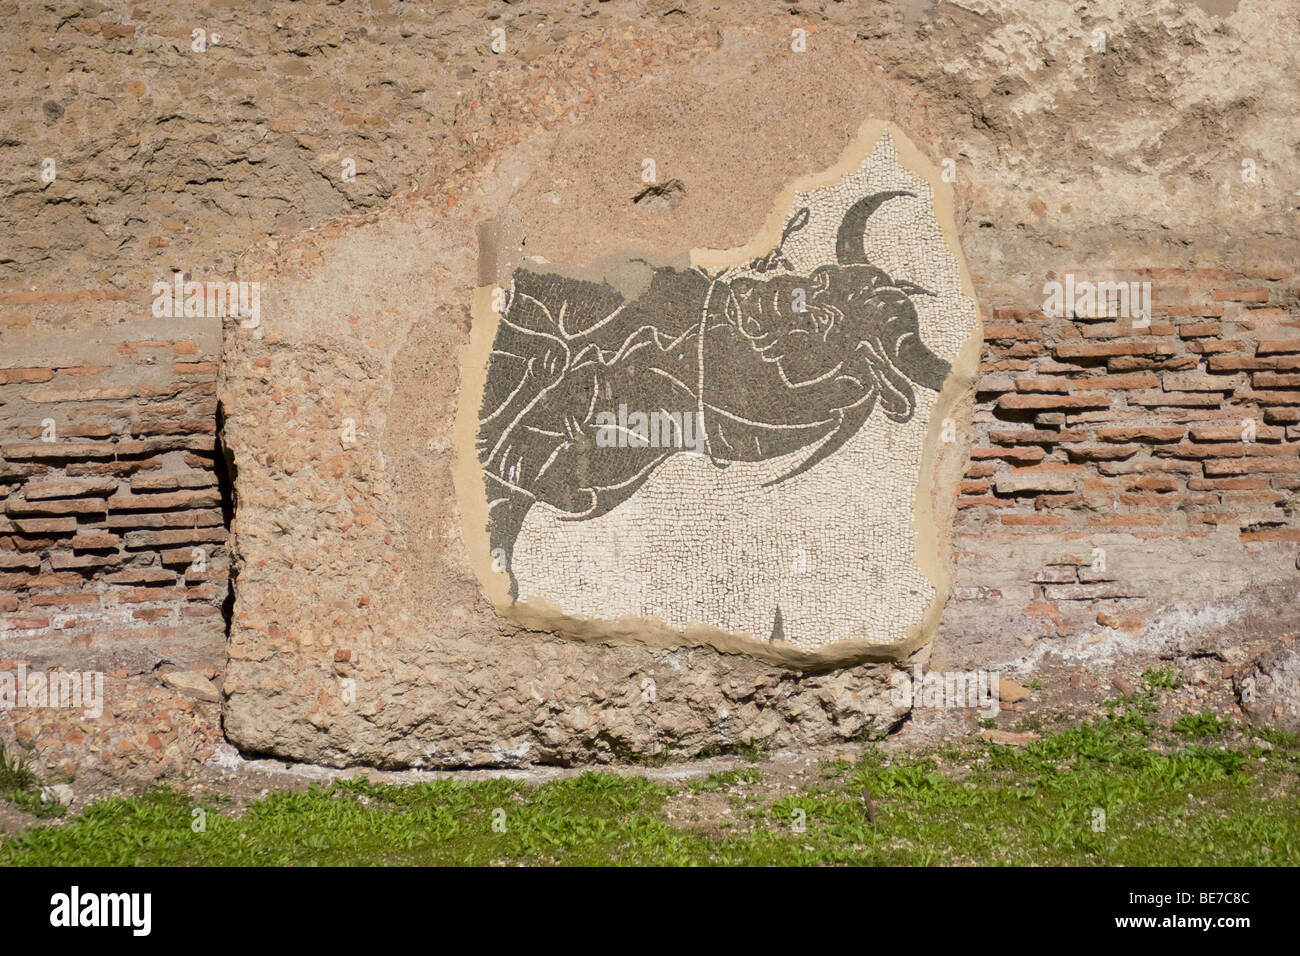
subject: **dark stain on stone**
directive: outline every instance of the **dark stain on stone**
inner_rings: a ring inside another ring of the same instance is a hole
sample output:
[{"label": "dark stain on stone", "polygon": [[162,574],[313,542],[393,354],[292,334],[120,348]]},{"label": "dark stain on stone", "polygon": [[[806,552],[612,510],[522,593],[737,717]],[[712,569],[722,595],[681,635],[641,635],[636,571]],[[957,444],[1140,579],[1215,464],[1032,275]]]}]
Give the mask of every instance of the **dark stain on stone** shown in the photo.
[{"label": "dark stain on stone", "polygon": [[649,184],[631,200],[640,212],[660,212],[669,210],[676,207],[684,197],[686,190],[681,180],[673,178],[661,184]]}]

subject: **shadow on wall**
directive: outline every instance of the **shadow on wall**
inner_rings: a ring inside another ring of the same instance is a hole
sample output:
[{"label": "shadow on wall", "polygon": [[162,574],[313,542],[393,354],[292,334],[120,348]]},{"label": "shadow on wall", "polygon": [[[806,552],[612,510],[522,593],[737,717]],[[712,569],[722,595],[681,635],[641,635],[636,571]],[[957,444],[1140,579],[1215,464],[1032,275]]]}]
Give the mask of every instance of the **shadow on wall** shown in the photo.
[{"label": "shadow on wall", "polygon": [[235,484],[238,472],[233,453],[223,442],[224,428],[226,415],[223,404],[218,401],[216,411],[216,424],[214,468],[221,499],[222,523],[227,533],[228,549],[230,553],[225,594],[221,606],[225,637],[229,639],[233,619],[234,599],[235,557],[231,532],[235,510]]}]

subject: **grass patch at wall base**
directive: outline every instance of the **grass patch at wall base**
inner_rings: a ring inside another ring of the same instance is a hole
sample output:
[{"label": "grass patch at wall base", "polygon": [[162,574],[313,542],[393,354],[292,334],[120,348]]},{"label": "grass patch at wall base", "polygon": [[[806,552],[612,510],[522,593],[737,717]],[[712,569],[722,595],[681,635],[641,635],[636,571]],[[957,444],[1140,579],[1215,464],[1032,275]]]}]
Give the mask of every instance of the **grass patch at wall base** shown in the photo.
[{"label": "grass patch at wall base", "polygon": [[[34,827],[0,846],[0,865],[546,865],[825,864],[1300,865],[1300,740],[1275,731],[1238,730],[1231,746],[1220,739],[1235,731],[1226,721],[1192,717],[1166,729],[1152,723],[1149,697],[1111,701],[1107,717],[1045,736],[1021,750],[986,743],[891,758],[873,749],[857,762],[830,761],[794,789],[764,778],[763,767],[726,771],[680,785],[596,772],[539,785],[501,779],[470,782],[443,780],[400,786],[352,778],[298,792],[274,792],[237,815],[210,800],[202,806],[174,789],[105,800],[60,825]],[[690,801],[709,801],[710,826],[682,818]],[[195,810],[202,809],[204,832],[194,832]]]}]

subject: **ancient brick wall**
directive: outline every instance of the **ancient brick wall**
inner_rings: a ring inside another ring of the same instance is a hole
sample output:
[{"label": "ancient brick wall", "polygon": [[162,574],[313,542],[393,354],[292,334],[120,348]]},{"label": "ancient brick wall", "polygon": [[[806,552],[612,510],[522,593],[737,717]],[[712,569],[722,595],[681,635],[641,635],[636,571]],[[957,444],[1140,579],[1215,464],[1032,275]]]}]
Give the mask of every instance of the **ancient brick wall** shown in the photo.
[{"label": "ancient brick wall", "polygon": [[[40,745],[71,764],[139,761],[150,774],[208,757],[222,732],[219,708],[230,654],[250,669],[242,691],[284,704],[258,748],[335,761],[394,760],[391,741],[424,717],[376,718],[376,743],[359,757],[326,733],[333,680],[383,672],[426,678],[386,645],[377,593],[386,581],[452,560],[374,546],[376,462],[429,451],[427,434],[406,448],[370,418],[384,392],[347,350],[290,347],[273,324],[248,337],[220,318],[154,318],[150,286],[171,276],[278,281],[323,312],[312,278],[336,260],[358,272],[377,258],[347,243],[366,224],[418,221],[468,238],[514,170],[540,167],[532,198],[548,196],[569,163],[536,158],[551,136],[645,86],[640,112],[613,111],[605,143],[625,144],[659,121],[681,72],[706,55],[737,71],[758,51],[777,65],[761,79],[791,98],[772,104],[765,138],[803,154],[847,134],[828,120],[812,130],[788,103],[842,96],[839,115],[858,108],[818,57],[858,55],[892,85],[885,103],[933,134],[918,142],[934,163],[949,161],[986,341],[952,543],[957,577],[929,666],[984,666],[1045,679],[1045,699],[1057,700],[1052,666],[1103,695],[1141,660],[1211,660],[1220,684],[1249,673],[1258,651],[1297,633],[1300,458],[1300,253],[1294,231],[1295,154],[1285,132],[1295,114],[1295,3],[1124,5],[830,4],[808,9],[759,3],[589,2],[561,12],[527,4],[244,5],[223,1],[147,8],[136,3],[0,4],[0,54],[12,80],[0,92],[4,248],[0,248],[0,672],[16,664],[104,669],[112,719],[86,724],[49,711],[0,713],[0,738]],[[711,659],[682,691],[681,737],[703,748],[728,708],[727,734],[759,737],[817,714],[824,736],[852,736],[870,722],[855,695],[877,678],[858,670],[806,679]],[[240,504],[219,461],[218,383],[224,332],[242,429],[277,428],[277,454],[243,451],[250,474],[310,474],[312,498],[245,500],[244,553],[284,562],[243,576],[247,618],[284,646],[226,645],[229,583],[240,589]],[[471,238],[442,258],[421,263],[421,292],[450,304],[386,303],[427,318],[422,338],[375,348],[429,382],[430,405],[450,400],[473,279]],[[685,175],[681,203],[635,213],[623,233],[648,244],[703,196],[735,187],[711,180],[716,157],[741,153],[757,119],[721,115],[718,133],[691,144],[701,164]],[[546,703],[555,756],[582,760],[596,743],[641,739],[642,715],[607,699],[577,715],[571,704]],[[1150,325],[1124,317],[1046,314],[1044,285],[1069,275],[1091,282],[1151,282]],[[593,693],[570,645],[550,645],[522,670],[554,667],[573,696]],[[439,660],[454,660],[469,591],[441,595]],[[276,617],[308,563],[328,614]],[[734,197],[721,215],[715,247],[745,242],[756,223]],[[510,762],[509,744],[485,734],[446,762]],[[641,186],[608,176],[587,196],[628,206]],[[433,709],[480,705],[473,680],[461,674]],[[640,694],[641,666],[615,661],[608,673]],[[356,415],[361,449],[337,444],[340,416]],[[787,60],[794,26],[809,29],[807,60]],[[359,307],[347,318],[362,339],[375,316]],[[624,722],[611,734],[592,715],[604,708]],[[665,699],[673,662],[655,657]],[[490,49],[492,27],[508,30],[504,53]],[[282,652],[294,682],[264,663]],[[400,413],[431,428],[424,405]],[[285,324],[307,320],[280,300]],[[329,391],[343,365],[354,380]]]},{"label": "ancient brick wall", "polygon": [[1176,610],[1220,600],[1238,616],[1253,607],[1259,630],[1238,629],[1241,643],[1293,633],[1300,455],[1297,421],[1300,345],[1294,242],[1257,241],[1242,261],[1188,267],[1139,248],[1088,264],[1066,261],[1038,276],[1151,283],[1150,319],[1110,316],[1104,304],[1092,315],[1047,315],[1042,288],[1030,280],[1015,286],[984,276],[989,313],[974,424],[977,435],[961,490],[956,535],[961,580],[946,625],[967,647],[951,659],[971,659],[971,629],[1012,659],[1016,642],[1040,652],[1056,638],[1148,637],[1153,650],[1162,648],[1152,625],[1178,616]]},{"label": "ancient brick wall", "polygon": [[[147,639],[160,649],[178,641],[193,644],[192,634],[221,635],[222,609],[228,590],[227,530],[216,464],[216,360],[210,329],[203,348],[191,338],[143,338],[129,327],[92,345],[64,335],[33,349],[7,353],[0,373],[2,409],[0,555],[5,656],[78,657],[108,665],[123,658],[122,650]],[[81,648],[80,655],[59,655],[59,649]],[[23,366],[40,356],[50,364]]]},{"label": "ancient brick wall", "polygon": [[[1296,530],[1283,528],[1294,513],[1300,470],[1296,406],[1300,401],[1300,323],[1294,316],[1297,277],[1288,261],[1235,273],[1224,269],[1140,268],[1110,274],[1120,281],[1152,281],[1155,304],[1149,321],[1101,316],[1052,320],[1039,309],[993,307],[980,383],[980,445],[974,449],[960,505],[972,522],[996,521],[1006,528],[1051,528],[1067,533],[1080,527],[1150,529],[1149,534],[1204,534],[1221,525],[1235,529],[1243,542],[1300,540]],[[1105,588],[1075,587],[1093,582],[1067,575],[1064,581],[1043,577],[1044,597],[1054,601],[1107,596]]]}]

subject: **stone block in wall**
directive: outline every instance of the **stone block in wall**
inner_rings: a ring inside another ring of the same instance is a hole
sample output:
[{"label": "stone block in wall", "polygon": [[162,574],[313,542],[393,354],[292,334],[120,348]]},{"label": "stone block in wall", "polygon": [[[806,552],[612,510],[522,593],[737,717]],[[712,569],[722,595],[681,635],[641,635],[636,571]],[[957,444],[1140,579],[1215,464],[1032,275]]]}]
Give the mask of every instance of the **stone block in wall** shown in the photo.
[{"label": "stone block in wall", "polygon": [[[223,440],[236,465],[235,602],[224,691],[226,732],[243,748],[314,760],[442,766],[601,759],[744,745],[827,742],[884,733],[907,708],[890,701],[887,661],[918,652],[935,627],[950,588],[948,529],[963,464],[979,325],[972,289],[962,267],[951,191],[911,114],[849,43],[829,38],[823,55],[797,63],[762,35],[735,31],[723,52],[683,53],[671,88],[632,87],[549,133],[501,125],[499,142],[449,183],[457,200],[416,215],[396,211],[268,263],[258,330],[228,328],[222,367]],[[619,443],[621,404],[630,412],[703,413],[697,445]],[[816,90],[795,116],[784,105],[801,90]],[[653,184],[640,179],[646,157],[658,170]]]}]

